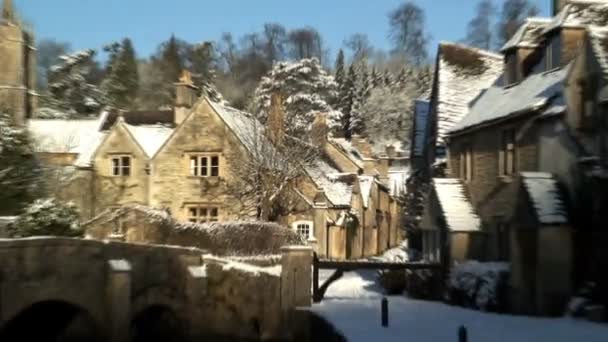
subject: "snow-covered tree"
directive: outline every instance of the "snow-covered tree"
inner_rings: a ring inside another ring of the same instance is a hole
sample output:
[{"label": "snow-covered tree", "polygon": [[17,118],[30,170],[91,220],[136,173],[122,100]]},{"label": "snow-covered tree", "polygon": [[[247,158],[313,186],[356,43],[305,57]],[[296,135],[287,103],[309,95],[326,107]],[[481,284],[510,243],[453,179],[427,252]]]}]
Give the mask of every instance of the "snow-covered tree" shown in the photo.
[{"label": "snow-covered tree", "polygon": [[217,59],[214,48],[211,42],[203,42],[205,43],[193,45],[189,50],[188,57],[189,67],[192,73],[192,77],[195,85],[201,90],[201,95],[204,95],[214,102],[225,103],[225,101],[222,95],[217,89],[215,85],[217,63]]},{"label": "snow-covered tree", "polygon": [[271,103],[270,98],[273,93],[280,93],[284,99],[285,115],[285,129],[288,134],[302,138],[310,129],[316,113],[321,112],[330,113],[329,120],[330,126],[335,127],[340,124],[341,114],[331,106],[337,95],[337,85],[333,77],[324,70],[316,58],[310,58],[291,63],[287,62],[276,63],[267,76],[263,77],[256,89],[251,109],[264,123],[268,115]]},{"label": "snow-covered tree", "polygon": [[126,38],[120,43],[117,42],[104,47],[104,51],[109,54],[105,77],[101,85],[101,89],[105,96],[109,105],[122,109],[128,109],[134,107],[139,85],[139,77],[135,51],[130,39]]},{"label": "snow-covered tree", "polygon": [[345,76],[345,58],[344,53],[342,49],[340,49],[337,56],[335,66],[335,80],[339,87],[343,84]]},{"label": "snow-covered tree", "polygon": [[13,125],[12,117],[7,114],[0,114],[0,213],[13,213],[17,210],[25,203],[31,200],[38,183],[40,172],[37,161],[33,155],[30,140],[26,130]]},{"label": "snow-covered tree", "polygon": [[69,117],[81,115],[85,115],[97,114],[105,102],[101,92],[98,87],[91,83],[92,74],[95,70],[95,50],[85,50],[73,54],[60,57],[61,63],[51,68],[49,80],[48,91],[46,95],[43,99],[40,112],[47,112],[64,113]]},{"label": "snow-covered tree", "polygon": [[340,89],[340,93],[339,108],[343,114],[342,121],[342,135],[349,140],[353,134],[351,125],[352,121],[352,112],[358,96],[357,87],[358,84],[357,79],[357,72],[354,64],[351,64],[344,82]]},{"label": "snow-covered tree", "polygon": [[79,226],[79,212],[76,206],[72,203],[62,203],[53,198],[37,199],[24,210],[17,220],[8,227],[8,231],[12,238],[20,238],[34,236],[62,236],[73,237],[82,236],[82,231]]},{"label": "snow-covered tree", "polygon": [[369,99],[361,106],[360,111],[361,120],[365,123],[364,134],[370,138],[374,143],[378,143],[398,140],[404,142],[406,147],[409,143],[409,132],[411,128],[413,111],[413,99],[412,95],[416,93],[410,86],[402,89],[392,89],[384,87],[372,90]]},{"label": "snow-covered tree", "polygon": [[374,65],[372,69],[371,78],[371,82],[372,88],[376,88],[382,86],[383,82],[383,75],[378,71],[376,66]]},{"label": "snow-covered tree", "polygon": [[385,87],[392,87],[394,84],[394,79],[393,75],[389,69],[385,70],[382,76],[382,86]]}]

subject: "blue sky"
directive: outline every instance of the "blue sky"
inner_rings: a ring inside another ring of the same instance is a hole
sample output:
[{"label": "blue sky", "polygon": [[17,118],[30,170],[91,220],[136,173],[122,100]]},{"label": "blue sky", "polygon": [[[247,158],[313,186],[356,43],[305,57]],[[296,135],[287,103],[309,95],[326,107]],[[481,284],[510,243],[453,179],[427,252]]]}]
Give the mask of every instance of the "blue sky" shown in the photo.
[{"label": "blue sky", "polygon": [[[153,52],[157,45],[172,34],[191,42],[217,39],[222,32],[229,31],[237,37],[244,33],[260,30],[264,22],[278,22],[289,28],[311,25],[321,32],[333,55],[342,45],[343,40],[352,33],[360,32],[367,34],[374,47],[389,49],[387,14],[404,0],[218,0],[214,1],[200,0],[14,0],[23,18],[33,24],[38,38],[52,38],[70,43],[74,49],[98,48],[107,43],[128,36],[133,40],[139,56],[146,56]],[[415,2],[426,10],[427,24],[433,38],[430,51],[433,55],[439,40],[457,41],[464,36],[466,24],[473,14],[477,0],[419,0]],[[549,13],[550,0],[535,0],[545,16]],[[499,5],[502,0],[495,0]]]}]

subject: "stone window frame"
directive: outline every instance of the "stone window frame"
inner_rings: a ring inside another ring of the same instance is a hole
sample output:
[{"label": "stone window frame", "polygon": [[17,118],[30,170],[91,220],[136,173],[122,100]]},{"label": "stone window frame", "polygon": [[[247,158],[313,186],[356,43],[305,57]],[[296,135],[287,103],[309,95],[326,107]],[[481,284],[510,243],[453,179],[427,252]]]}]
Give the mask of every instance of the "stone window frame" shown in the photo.
[{"label": "stone window frame", "polygon": [[[109,159],[109,174],[113,177],[129,177],[132,175],[133,163],[133,157],[128,154],[113,154]],[[126,164],[125,161],[129,161]]]},{"label": "stone window frame", "polygon": [[186,217],[187,221],[193,223],[201,223],[218,222],[219,220],[220,209],[218,205],[209,204],[203,203],[198,204],[189,204],[185,205],[185,209]]},{"label": "stone window frame", "polygon": [[216,177],[220,177],[221,167],[221,153],[196,152],[198,153],[186,153],[187,172],[189,177],[203,178]]},{"label": "stone window frame", "polygon": [[[309,220],[299,220],[292,223],[292,229],[298,234],[308,241],[313,241],[315,240],[314,229],[314,222]],[[305,237],[303,233],[302,235],[302,230],[303,230],[306,229],[308,233]]]}]

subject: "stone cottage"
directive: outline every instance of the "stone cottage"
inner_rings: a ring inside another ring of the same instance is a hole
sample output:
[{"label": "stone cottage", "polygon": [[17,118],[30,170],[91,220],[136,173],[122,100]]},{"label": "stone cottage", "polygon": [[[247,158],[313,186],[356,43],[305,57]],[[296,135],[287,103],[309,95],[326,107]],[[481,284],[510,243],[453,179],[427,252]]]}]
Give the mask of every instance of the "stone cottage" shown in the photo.
[{"label": "stone cottage", "polygon": [[[37,153],[55,179],[49,182],[60,199],[74,201],[80,208],[84,219],[90,219],[107,210],[129,204],[138,204],[156,208],[166,208],[177,220],[195,222],[229,221],[247,218],[238,199],[228,190],[240,161],[251,153],[249,144],[251,136],[264,136],[270,131],[249,114],[196,95],[197,91],[187,74],[176,85],[176,102],[174,111],[144,111],[103,113],[98,119],[68,120],[52,120],[30,119],[27,124],[36,144]],[[327,124],[323,114],[319,114],[314,126],[313,143],[321,153],[290,186],[289,211],[276,218],[279,222],[292,228],[304,236],[321,256],[339,259],[375,255],[397,244],[400,239],[401,208],[398,198],[404,190],[402,185],[408,171],[408,157],[395,146],[387,146],[384,151],[375,151],[365,138],[355,137],[352,142],[329,137]]]},{"label": "stone cottage", "polygon": [[[424,218],[441,217],[434,221],[427,218],[424,228],[434,235],[425,246],[425,255],[438,255],[441,260],[452,263],[469,259],[510,261],[511,267],[510,294],[513,311],[523,313],[560,314],[577,284],[584,279],[602,283],[606,278],[590,265],[607,259],[593,245],[589,237],[605,242],[605,234],[598,233],[605,215],[593,210],[604,203],[602,192],[590,192],[589,184],[601,185],[601,174],[605,167],[601,157],[602,142],[606,132],[601,123],[606,113],[600,94],[605,81],[601,59],[607,48],[600,43],[603,30],[589,25],[597,24],[606,25],[608,6],[605,1],[583,1],[571,0],[561,2],[554,17],[549,19],[529,18],[503,48],[504,64],[502,75],[494,84],[482,90],[470,104],[464,116],[446,132],[449,179],[435,179]],[[455,222],[471,222],[464,230],[474,231],[464,240],[445,239]],[[454,211],[456,206],[467,210]]]}]

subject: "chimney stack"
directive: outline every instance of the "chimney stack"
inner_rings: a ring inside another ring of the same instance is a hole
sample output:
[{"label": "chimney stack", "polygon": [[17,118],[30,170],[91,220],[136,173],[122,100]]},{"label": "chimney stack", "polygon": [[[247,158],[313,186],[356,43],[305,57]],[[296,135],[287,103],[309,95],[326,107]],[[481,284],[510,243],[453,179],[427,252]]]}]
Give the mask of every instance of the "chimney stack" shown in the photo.
[{"label": "chimney stack", "polygon": [[284,132],[285,118],[285,114],[283,106],[283,99],[281,94],[277,92],[271,93],[271,106],[270,111],[268,115],[267,122],[267,133],[272,143],[276,145],[281,145],[284,139],[285,131]]},{"label": "chimney stack", "polygon": [[14,8],[12,2],[12,0],[4,0],[3,2],[2,15],[2,19],[7,22],[12,23],[14,20]]},{"label": "chimney stack", "polygon": [[311,140],[314,146],[322,148],[327,144],[329,131],[329,127],[327,121],[327,113],[319,112],[315,115],[315,119],[312,124]]},{"label": "chimney stack", "polygon": [[194,84],[192,80],[192,76],[190,72],[186,70],[183,70],[178,82],[175,85],[176,96],[175,105],[175,124],[178,125],[183,122],[186,117],[190,111],[197,99],[198,88]]}]

